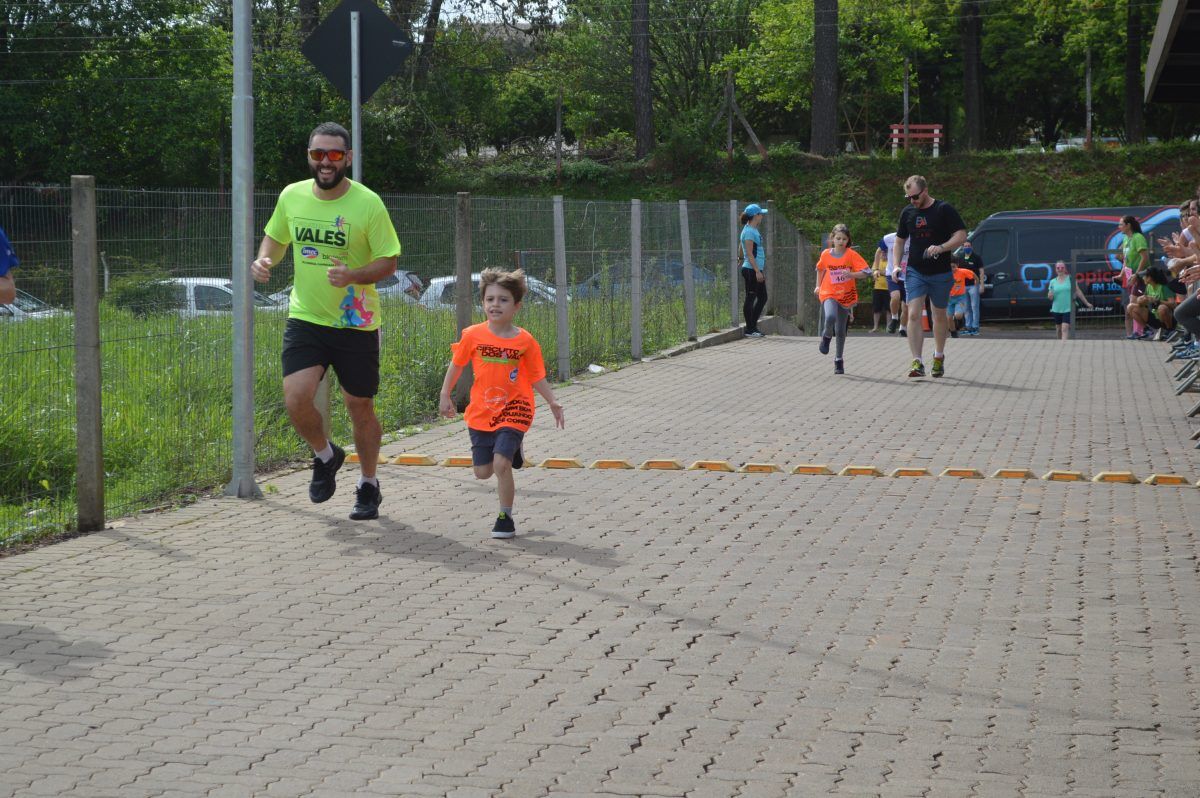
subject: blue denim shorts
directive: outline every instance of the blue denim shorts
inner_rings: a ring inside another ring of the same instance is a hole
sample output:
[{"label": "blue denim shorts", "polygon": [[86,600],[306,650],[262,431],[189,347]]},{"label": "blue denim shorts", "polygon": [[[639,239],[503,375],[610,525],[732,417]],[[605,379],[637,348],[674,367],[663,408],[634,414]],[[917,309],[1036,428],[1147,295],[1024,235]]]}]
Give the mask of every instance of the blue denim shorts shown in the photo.
[{"label": "blue denim shorts", "polygon": [[968,297],[965,293],[961,295],[949,297],[948,304],[948,312],[954,314],[960,307],[965,314],[968,304]]},{"label": "blue denim shorts", "polygon": [[933,275],[924,275],[911,268],[907,270],[905,283],[908,302],[928,296],[935,308],[944,309],[948,306],[949,294],[953,284],[953,276],[949,272]]},{"label": "blue denim shorts", "polygon": [[491,432],[468,428],[472,446],[472,461],[475,466],[480,466],[492,464],[494,455],[498,454],[513,462],[515,467],[521,467],[515,462],[523,440],[524,432],[508,427],[501,427]]}]

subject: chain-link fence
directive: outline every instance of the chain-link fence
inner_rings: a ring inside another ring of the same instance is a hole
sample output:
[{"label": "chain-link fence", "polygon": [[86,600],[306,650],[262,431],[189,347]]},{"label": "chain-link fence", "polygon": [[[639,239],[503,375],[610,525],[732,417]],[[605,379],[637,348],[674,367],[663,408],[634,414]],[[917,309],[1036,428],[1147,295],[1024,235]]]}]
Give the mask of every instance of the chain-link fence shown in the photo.
[{"label": "chain-link fence", "polygon": [[[231,474],[233,305],[230,196],[218,192],[97,189],[96,203],[105,514],[110,517],[181,500],[224,483]],[[596,364],[612,366],[684,341],[690,335],[683,287],[690,257],[695,335],[740,324],[740,278],[732,285],[739,227],[731,203],[635,203],[586,201],[562,200],[570,372]],[[0,357],[5,365],[0,391],[0,546],[48,532],[71,529],[75,521],[75,339],[70,188],[0,187],[0,224],[9,234],[22,264],[14,273],[21,293],[13,306],[0,306]],[[398,274],[378,284],[384,321],[378,413],[385,429],[395,430],[431,418],[457,326],[455,197],[383,195],[403,247]],[[540,341],[549,374],[558,375],[557,276],[555,266],[554,198],[470,198],[471,269],[522,267],[531,287],[518,321]],[[255,463],[259,469],[310,456],[286,417],[279,364],[293,270],[290,253],[254,296]],[[774,212],[768,249],[773,307],[781,314],[797,317],[806,243],[782,214]],[[263,230],[278,195],[262,192],[255,195],[255,230]],[[334,439],[351,439],[349,420],[336,400],[329,420]],[[641,271],[641,323],[635,334],[634,263]],[[474,320],[482,320],[473,280]]]}]

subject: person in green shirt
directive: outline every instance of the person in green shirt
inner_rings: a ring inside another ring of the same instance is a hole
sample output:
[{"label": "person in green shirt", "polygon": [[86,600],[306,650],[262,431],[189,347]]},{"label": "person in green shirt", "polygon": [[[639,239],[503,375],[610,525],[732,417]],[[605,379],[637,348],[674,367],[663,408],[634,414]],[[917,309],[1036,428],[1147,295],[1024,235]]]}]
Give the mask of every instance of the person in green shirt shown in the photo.
[{"label": "person in green shirt", "polygon": [[[1121,271],[1122,304],[1128,306],[1135,297],[1131,289],[1136,275],[1148,266],[1150,254],[1149,249],[1138,220],[1133,215],[1125,215],[1119,223],[1119,229],[1124,238],[1115,257],[1125,265]],[[1126,338],[1139,337],[1133,326],[1131,318],[1127,313],[1125,322]]]},{"label": "person in green shirt", "polygon": [[1072,296],[1076,296],[1089,308],[1093,307],[1080,288],[1071,278],[1065,262],[1060,260],[1055,265],[1056,276],[1050,280],[1048,294],[1048,298],[1052,299],[1051,314],[1054,320],[1059,339],[1064,341],[1069,340]]},{"label": "person in green shirt", "polygon": [[1175,293],[1169,285],[1170,278],[1167,272],[1160,267],[1153,267],[1143,271],[1141,275],[1145,285],[1145,293],[1129,305],[1127,312],[1129,317],[1147,328],[1140,338],[1149,338],[1155,334],[1150,332],[1151,329],[1158,331],[1158,337],[1161,338],[1161,332],[1174,330],[1175,324],[1174,315]]},{"label": "person in green shirt", "polygon": [[396,272],[400,245],[388,212],[379,196],[346,176],[354,156],[346,128],[328,121],[317,126],[309,136],[307,155],[312,179],[292,184],[282,190],[250,271],[257,282],[267,282],[272,267],[281,261],[291,245],[295,270],[282,354],[284,399],[293,425],[315,452],[309,495],[314,504],[329,500],[336,490],[336,473],[345,460],[345,451],[327,438],[314,399],[321,379],[330,366],[336,372],[352,424],[361,473],[351,520],[377,519],[381,496],[376,471],[382,431],[372,403],[379,386],[380,332],[380,303],[374,284]]}]

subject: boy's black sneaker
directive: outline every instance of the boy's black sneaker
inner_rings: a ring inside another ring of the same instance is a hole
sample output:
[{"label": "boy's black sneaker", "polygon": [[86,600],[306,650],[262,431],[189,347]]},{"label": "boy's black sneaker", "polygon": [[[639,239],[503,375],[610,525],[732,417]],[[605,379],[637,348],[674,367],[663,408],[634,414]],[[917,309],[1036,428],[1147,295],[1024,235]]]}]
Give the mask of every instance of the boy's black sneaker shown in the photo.
[{"label": "boy's black sneaker", "polygon": [[889,321],[887,330],[888,334],[894,334],[897,332],[899,325],[899,319],[894,318]]},{"label": "boy's black sneaker", "polygon": [[491,537],[495,539],[509,539],[515,537],[515,524],[511,516],[501,511],[498,515],[492,530]]},{"label": "boy's black sneaker", "polygon": [[318,457],[314,457],[312,473],[309,489],[310,500],[314,503],[322,503],[328,500],[334,495],[336,488],[335,474],[344,463],[346,455],[344,450],[332,443],[333,456],[328,463],[324,462]]},{"label": "boy's black sneaker", "polygon": [[899,336],[907,338],[907,334],[906,329],[901,328],[900,330],[899,328]]},{"label": "boy's black sneaker", "polygon": [[819,350],[821,354],[829,354],[831,338],[825,336],[821,336],[819,346]]},{"label": "boy's black sneaker", "polygon": [[844,367],[844,361],[840,359],[835,359],[834,364],[835,367],[834,370],[835,375],[841,375],[845,374]]},{"label": "boy's black sneaker", "polygon": [[951,331],[950,329],[950,336],[953,338],[958,338],[959,334],[957,330],[952,329]]},{"label": "boy's black sneaker", "polygon": [[364,483],[356,489],[356,500],[353,508],[349,516],[350,520],[368,520],[378,518],[378,509],[381,503],[382,497],[379,487],[370,483]]}]

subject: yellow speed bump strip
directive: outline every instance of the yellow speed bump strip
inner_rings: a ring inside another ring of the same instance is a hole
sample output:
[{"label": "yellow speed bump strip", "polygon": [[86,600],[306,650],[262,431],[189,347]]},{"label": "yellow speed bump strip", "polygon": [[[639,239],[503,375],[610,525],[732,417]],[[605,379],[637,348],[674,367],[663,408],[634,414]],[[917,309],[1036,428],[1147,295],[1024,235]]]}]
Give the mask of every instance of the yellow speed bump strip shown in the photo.
[{"label": "yellow speed bump strip", "polygon": [[1136,475],[1128,471],[1107,471],[1098,473],[1093,477],[1092,481],[1096,483],[1115,483],[1138,484],[1140,481]]},{"label": "yellow speed bump strip", "polygon": [[644,470],[683,470],[683,465],[679,461],[671,459],[650,459],[643,462],[639,469]]},{"label": "yellow speed bump strip", "polygon": [[1002,468],[997,470],[992,474],[992,478],[997,479],[1036,479],[1035,475],[1030,469],[1010,468]]},{"label": "yellow speed bump strip", "polygon": [[603,459],[594,461],[590,467],[593,469],[633,469],[634,467],[629,461],[617,459]]},{"label": "yellow speed bump strip", "polygon": [[[352,463],[356,463],[360,462],[360,456],[356,453],[349,453],[346,457],[346,462]],[[390,461],[382,455],[378,455],[378,460],[376,461],[380,464],[386,464]]]},{"label": "yellow speed bump strip", "polygon": [[1046,481],[1087,481],[1082,473],[1077,471],[1052,470],[1043,475],[1042,479]]},{"label": "yellow speed bump strip", "polygon": [[556,469],[583,468],[582,462],[574,458],[547,458],[541,464],[541,468]]},{"label": "yellow speed bump strip", "polygon": [[722,472],[735,472],[734,468],[729,462],[720,460],[699,460],[692,463],[688,470],[700,470]]},{"label": "yellow speed bump strip", "polygon": [[840,476],[882,476],[881,472],[873,466],[868,466],[848,465],[841,470],[838,474]]},{"label": "yellow speed bump strip", "polygon": [[746,463],[740,470],[744,473],[777,473],[783,471],[780,467],[771,463]]},{"label": "yellow speed bump strip", "polygon": [[423,466],[436,466],[438,462],[431,457],[426,455],[412,454],[402,454],[393,458],[390,463],[396,465]]},{"label": "yellow speed bump strip", "polygon": [[944,469],[939,476],[946,477],[954,477],[966,479],[982,479],[983,475],[979,470],[971,468],[951,467]]},{"label": "yellow speed bump strip", "polygon": [[801,475],[832,475],[833,473],[826,464],[799,464],[792,469],[791,473]]},{"label": "yellow speed bump strip", "polygon": [[1186,486],[1190,486],[1189,480],[1181,475],[1173,474],[1153,474],[1145,480],[1145,484],[1154,485]]},{"label": "yellow speed bump strip", "polygon": [[928,469],[917,467],[901,467],[893,470],[890,475],[892,477],[927,477],[932,475]]},{"label": "yellow speed bump strip", "polygon": [[441,465],[445,467],[473,467],[473,461],[470,456],[452,456],[443,460]]}]

